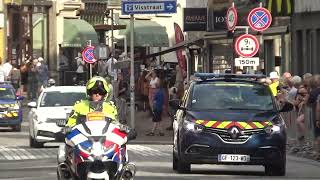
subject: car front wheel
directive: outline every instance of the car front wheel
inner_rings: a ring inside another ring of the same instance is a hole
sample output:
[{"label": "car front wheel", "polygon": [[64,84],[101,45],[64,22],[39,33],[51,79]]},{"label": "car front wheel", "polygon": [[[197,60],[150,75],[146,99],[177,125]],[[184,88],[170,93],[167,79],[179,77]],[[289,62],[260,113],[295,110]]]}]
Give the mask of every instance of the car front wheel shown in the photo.
[{"label": "car front wheel", "polygon": [[35,139],[30,136],[29,137],[29,143],[30,147],[35,148],[42,148],[44,145],[45,144],[41,142],[37,142],[36,139]]},{"label": "car front wheel", "polygon": [[265,165],[265,174],[269,176],[285,176],[286,172],[286,161],[283,161],[278,164],[273,164]]}]

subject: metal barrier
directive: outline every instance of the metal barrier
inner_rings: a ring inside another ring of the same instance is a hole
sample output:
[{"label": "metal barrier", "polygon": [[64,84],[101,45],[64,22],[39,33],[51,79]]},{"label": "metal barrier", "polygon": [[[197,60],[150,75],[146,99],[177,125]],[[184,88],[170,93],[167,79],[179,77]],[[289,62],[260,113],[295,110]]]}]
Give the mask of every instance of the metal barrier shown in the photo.
[{"label": "metal barrier", "polygon": [[[297,140],[299,135],[297,125],[297,113],[294,109],[293,111],[285,113],[282,113],[282,115],[285,121],[287,129],[288,141],[292,142],[293,143],[297,143]],[[306,131],[305,132],[305,143],[309,145],[312,145],[314,141],[314,114],[315,116],[313,109],[310,107],[306,106],[304,112],[304,123]]]},{"label": "metal barrier", "polygon": [[293,111],[289,112],[282,113],[282,115],[284,119],[286,124],[287,130],[288,141],[295,141],[297,138],[297,125],[296,123],[297,113],[294,109]]}]

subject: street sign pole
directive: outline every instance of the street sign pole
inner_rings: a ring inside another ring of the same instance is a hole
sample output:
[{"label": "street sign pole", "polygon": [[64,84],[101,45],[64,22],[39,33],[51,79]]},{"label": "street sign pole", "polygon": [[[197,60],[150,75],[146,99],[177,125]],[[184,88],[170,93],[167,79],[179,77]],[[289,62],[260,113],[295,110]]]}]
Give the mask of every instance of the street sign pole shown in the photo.
[{"label": "street sign pole", "polygon": [[[90,62],[89,67],[90,79],[92,78],[92,64]],[[91,41],[90,39],[88,45],[91,46],[92,44],[91,45]]]},{"label": "street sign pole", "polygon": [[130,14],[130,51],[131,64],[130,65],[130,109],[131,127],[133,129],[135,129],[135,97],[134,92],[135,88],[134,75],[134,14]]}]

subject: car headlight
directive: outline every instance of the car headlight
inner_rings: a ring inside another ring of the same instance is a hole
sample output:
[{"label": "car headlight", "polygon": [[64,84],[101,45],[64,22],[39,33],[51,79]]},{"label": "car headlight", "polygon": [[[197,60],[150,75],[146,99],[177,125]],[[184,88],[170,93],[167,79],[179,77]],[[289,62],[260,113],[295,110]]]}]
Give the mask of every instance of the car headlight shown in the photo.
[{"label": "car headlight", "polygon": [[265,129],[265,132],[269,134],[278,133],[280,132],[281,128],[279,125],[269,125],[271,126],[267,126]]},{"label": "car headlight", "polygon": [[278,118],[276,118],[272,121],[272,125],[268,125],[265,129],[265,132],[269,134],[280,133],[281,129],[281,126],[285,125],[283,124],[285,123]]},{"label": "car headlight", "polygon": [[184,128],[188,131],[197,132],[202,132],[204,128],[202,125],[196,124],[196,123],[191,121],[185,120],[183,124]]}]

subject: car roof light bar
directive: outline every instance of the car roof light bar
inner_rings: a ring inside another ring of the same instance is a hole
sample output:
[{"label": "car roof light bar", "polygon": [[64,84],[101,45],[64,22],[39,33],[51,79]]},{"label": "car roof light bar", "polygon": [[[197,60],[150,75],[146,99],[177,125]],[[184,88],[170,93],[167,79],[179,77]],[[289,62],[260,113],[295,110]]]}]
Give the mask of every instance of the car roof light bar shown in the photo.
[{"label": "car roof light bar", "polygon": [[257,79],[266,78],[266,75],[260,74],[225,74],[209,73],[195,73],[194,76],[198,78],[199,78],[204,81],[209,79],[218,78],[224,78],[228,79],[235,78],[248,79],[253,78]]},{"label": "car roof light bar", "polygon": [[0,81],[0,85],[11,85],[11,81]]}]

